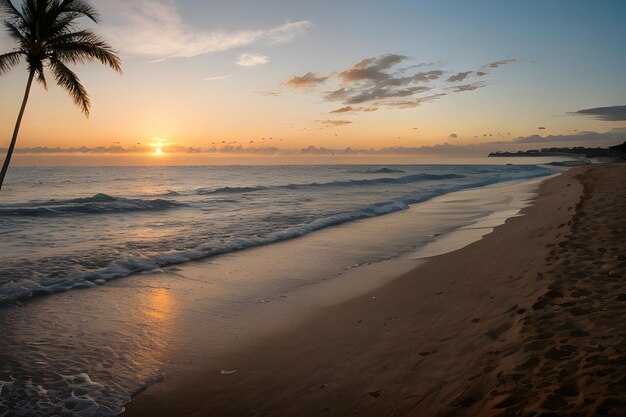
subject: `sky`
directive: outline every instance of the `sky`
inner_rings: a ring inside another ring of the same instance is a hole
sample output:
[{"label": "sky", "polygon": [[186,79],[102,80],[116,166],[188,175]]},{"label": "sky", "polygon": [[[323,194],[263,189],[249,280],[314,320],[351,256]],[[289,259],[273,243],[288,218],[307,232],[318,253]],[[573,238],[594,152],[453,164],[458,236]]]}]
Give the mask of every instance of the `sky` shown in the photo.
[{"label": "sky", "polygon": [[[498,0],[299,1],[91,0],[101,14],[101,23],[93,28],[118,50],[122,59],[123,76],[95,63],[75,68],[90,94],[93,105],[90,118],[85,118],[64,91],[51,83],[48,92],[38,85],[33,88],[19,138],[16,165],[246,163],[284,163],[350,161],[428,160],[442,155],[477,156],[496,149],[524,149],[546,146],[607,146],[626,140],[626,24],[626,2],[619,0],[590,1],[563,0],[513,2]],[[0,79],[0,149],[8,146],[27,79],[26,67],[22,64]],[[13,42],[4,33],[0,37],[0,53],[13,50]]]}]

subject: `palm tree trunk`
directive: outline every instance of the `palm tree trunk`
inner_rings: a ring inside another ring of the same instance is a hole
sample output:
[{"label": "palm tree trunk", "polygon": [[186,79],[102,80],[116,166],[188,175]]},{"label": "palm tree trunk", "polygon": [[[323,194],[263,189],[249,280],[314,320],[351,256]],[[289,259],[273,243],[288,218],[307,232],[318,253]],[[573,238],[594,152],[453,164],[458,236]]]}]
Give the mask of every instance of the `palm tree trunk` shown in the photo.
[{"label": "palm tree trunk", "polygon": [[23,116],[25,111],[26,105],[28,101],[29,95],[34,77],[34,72],[30,71],[29,77],[25,93],[22,104],[17,121],[15,126],[14,131],[10,145],[8,149],[7,154],[0,173],[0,191],[1,189],[7,172],[9,167],[11,158],[14,151]]}]

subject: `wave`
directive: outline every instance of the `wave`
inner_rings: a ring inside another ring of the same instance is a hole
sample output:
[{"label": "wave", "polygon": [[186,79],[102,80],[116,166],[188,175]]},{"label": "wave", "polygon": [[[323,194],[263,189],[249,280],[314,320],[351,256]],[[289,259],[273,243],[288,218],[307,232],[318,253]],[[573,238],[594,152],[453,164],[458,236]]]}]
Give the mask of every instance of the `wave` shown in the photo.
[{"label": "wave", "polygon": [[195,194],[201,195],[205,195],[225,193],[246,193],[272,189],[288,189],[292,190],[296,189],[319,188],[344,187],[359,186],[368,186],[402,184],[406,184],[424,181],[445,180],[465,178],[465,175],[455,174],[415,174],[397,178],[388,177],[372,179],[333,181],[325,183],[310,183],[292,184],[269,186],[243,187],[226,187],[214,189],[209,189],[203,188],[196,190]]},{"label": "wave", "polygon": [[386,167],[382,167],[384,168],[375,169],[371,169],[359,171],[346,171],[350,173],[363,174],[383,174],[402,173],[406,173],[406,171],[398,169],[394,169]]},{"label": "wave", "polygon": [[215,194],[224,193],[228,194],[239,193],[245,193],[263,190],[270,188],[271,187],[267,187],[260,186],[256,187],[224,187],[212,190],[203,188],[196,190],[195,194],[200,195]]},{"label": "wave", "polygon": [[202,247],[192,250],[164,253],[143,257],[130,257],[114,261],[104,268],[74,274],[60,278],[41,277],[37,279],[13,281],[0,285],[0,305],[13,301],[24,300],[37,296],[52,294],[77,289],[84,289],[100,285],[117,278],[127,277],[133,274],[152,271],[157,272],[160,268],[211,257],[245,249],[269,244],[302,236],[314,231],[352,221],[374,217],[407,209],[411,203],[428,200],[442,193],[434,193],[419,199],[410,199],[390,201],[373,204],[356,211],[336,214],[314,220],[307,224],[293,227],[269,234],[264,237],[257,236],[246,239],[240,239],[219,247]]},{"label": "wave", "polygon": [[[348,222],[380,216],[408,209],[411,205],[421,203],[442,195],[466,189],[480,187],[496,183],[521,179],[515,175],[503,176],[433,190],[426,194],[408,195],[394,200],[375,203],[353,211],[338,213],[316,219],[306,224],[291,227],[263,236],[254,236],[243,239],[239,239],[218,247],[204,246],[189,250],[161,253],[143,257],[131,257],[117,260],[102,268],[83,272],[79,272],[63,277],[38,277],[37,279],[13,281],[0,285],[0,305],[12,301],[29,299],[34,296],[43,295],[102,285],[111,280],[143,272],[158,271],[164,267],[207,258],[249,248],[273,243],[299,237],[318,230]],[[84,200],[82,204],[91,204],[92,199],[109,204],[121,201],[119,199],[103,195],[98,195]],[[404,177],[403,181],[411,181],[418,177],[422,179],[430,177],[449,178],[453,175],[435,175],[421,174],[417,176]],[[550,175],[554,171],[542,170],[525,176],[529,179]],[[387,181],[392,179],[377,179]],[[123,200],[127,202],[136,200]]]},{"label": "wave", "polygon": [[29,217],[38,217],[79,214],[96,214],[164,210],[183,205],[170,200],[162,199],[154,199],[150,200],[142,199],[130,199],[115,197],[105,194],[97,194],[91,197],[62,200],[34,201],[27,203],[23,203],[4,205],[0,205],[0,217],[18,216]]}]

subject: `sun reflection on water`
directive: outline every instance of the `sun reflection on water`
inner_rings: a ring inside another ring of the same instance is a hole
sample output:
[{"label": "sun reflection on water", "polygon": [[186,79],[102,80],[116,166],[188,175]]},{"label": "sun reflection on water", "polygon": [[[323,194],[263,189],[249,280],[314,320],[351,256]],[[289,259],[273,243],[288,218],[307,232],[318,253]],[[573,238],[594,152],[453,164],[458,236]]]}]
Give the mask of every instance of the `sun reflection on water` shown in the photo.
[{"label": "sun reflection on water", "polygon": [[145,298],[142,307],[142,311],[144,315],[153,320],[156,324],[168,322],[171,318],[174,308],[174,300],[168,289],[162,288],[155,288],[150,290],[150,291]]}]

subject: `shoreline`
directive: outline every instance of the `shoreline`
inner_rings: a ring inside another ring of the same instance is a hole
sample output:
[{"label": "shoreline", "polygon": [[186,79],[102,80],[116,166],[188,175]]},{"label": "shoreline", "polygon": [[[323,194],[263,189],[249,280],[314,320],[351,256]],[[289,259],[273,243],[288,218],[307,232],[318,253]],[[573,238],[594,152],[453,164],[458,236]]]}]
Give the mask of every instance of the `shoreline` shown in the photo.
[{"label": "shoreline", "polygon": [[[588,182],[600,171],[610,172],[624,180],[624,165],[615,164],[574,169],[545,182],[535,203],[524,210],[524,216],[512,218],[483,239],[457,251],[435,257],[373,292],[317,313],[305,325],[265,339],[256,345],[220,357],[221,369],[179,369],[131,400],[124,416],[259,415],[334,415],[338,416],[463,415],[495,416],[508,411],[590,410],[622,410],[619,400],[606,393],[591,399],[583,398],[581,386],[576,389],[578,401],[570,401],[574,391],[565,378],[552,375],[550,381],[532,382],[543,379],[552,356],[563,359],[589,351],[573,344],[596,335],[589,329],[560,329],[588,334],[572,340],[556,339],[560,322],[558,312],[541,316],[555,299],[574,296],[563,294],[563,285],[554,290],[554,280],[563,280],[551,265],[557,254],[553,244],[566,245],[572,238],[572,229],[583,230],[581,213],[593,198],[609,199],[606,195],[590,195]],[[554,308],[577,312],[580,296]],[[613,274],[621,277],[625,262],[618,259]],[[555,321],[553,332],[542,328],[540,324],[550,320]],[[538,330],[526,334],[536,320]],[[572,260],[565,260],[559,266],[570,267]],[[529,399],[534,401],[524,408],[520,404]],[[617,364],[623,362],[617,351]],[[611,291],[621,291],[614,285]]]}]

